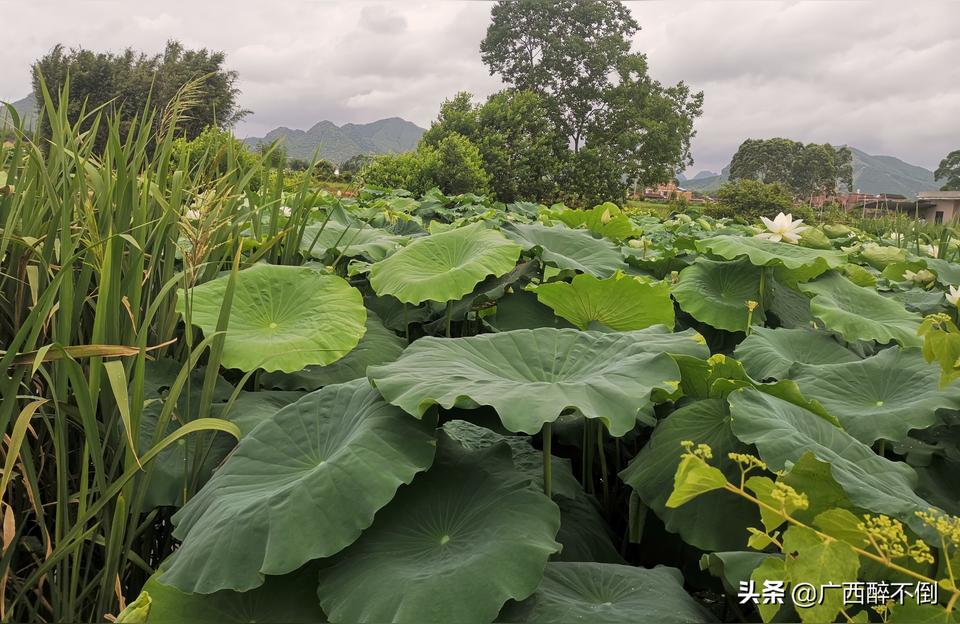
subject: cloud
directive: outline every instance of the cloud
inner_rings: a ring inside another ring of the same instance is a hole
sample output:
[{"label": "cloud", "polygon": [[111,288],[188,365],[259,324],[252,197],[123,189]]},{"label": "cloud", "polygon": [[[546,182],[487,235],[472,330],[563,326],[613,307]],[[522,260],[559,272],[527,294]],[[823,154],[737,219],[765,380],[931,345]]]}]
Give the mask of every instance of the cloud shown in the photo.
[{"label": "cloud", "polygon": [[[932,169],[947,152],[960,147],[960,35],[954,26],[960,21],[960,2],[658,2],[628,3],[643,28],[635,39],[635,49],[647,53],[652,75],[666,84],[682,80],[705,93],[704,113],[696,125],[693,170],[722,168],[743,139],[782,136],[801,140],[855,145],[871,153],[891,154]],[[161,5],[140,0],[102,0],[67,3],[45,0],[28,3],[0,0],[0,8],[12,23],[32,25],[5,31],[4,63],[0,65],[0,99],[18,99],[30,91],[29,64],[59,42],[91,48],[119,50],[128,46],[158,53],[168,38],[180,39],[187,46],[225,50],[229,67],[240,72],[241,105],[255,112],[237,130],[240,135],[260,135],[277,126],[307,128],[323,118],[342,124],[398,115],[425,126],[435,117],[442,101],[463,89],[482,97],[502,87],[479,59],[479,45],[489,22],[490,2],[265,2],[249,0],[205,2],[169,0]]]}]

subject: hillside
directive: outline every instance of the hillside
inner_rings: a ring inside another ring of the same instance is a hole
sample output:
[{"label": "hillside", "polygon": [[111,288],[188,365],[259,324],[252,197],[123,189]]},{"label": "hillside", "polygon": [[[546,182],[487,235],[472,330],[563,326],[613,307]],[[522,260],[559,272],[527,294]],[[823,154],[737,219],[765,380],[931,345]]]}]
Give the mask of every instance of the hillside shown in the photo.
[{"label": "hillside", "polygon": [[[918,192],[939,190],[940,185],[934,179],[933,171],[907,163],[895,157],[870,155],[856,148],[850,147],[853,155],[854,187],[864,193],[873,194],[887,193],[915,197]],[[709,177],[697,177],[683,181],[682,186],[690,190],[706,193],[714,192],[728,179],[729,167],[725,167],[722,174]]]},{"label": "hillside", "polygon": [[[36,101],[32,93],[21,99],[11,103],[19,115],[24,121],[25,127],[31,128],[36,117]],[[9,116],[5,107],[0,107],[0,126],[9,124]]]},{"label": "hillside", "polygon": [[319,157],[338,164],[360,154],[380,154],[406,152],[414,149],[425,130],[408,121],[394,117],[365,124],[346,124],[340,126],[328,121],[321,121],[306,131],[282,127],[272,130],[263,137],[251,137],[243,139],[244,143],[254,148],[264,143],[269,143],[281,138],[289,158],[311,159],[319,146]]}]

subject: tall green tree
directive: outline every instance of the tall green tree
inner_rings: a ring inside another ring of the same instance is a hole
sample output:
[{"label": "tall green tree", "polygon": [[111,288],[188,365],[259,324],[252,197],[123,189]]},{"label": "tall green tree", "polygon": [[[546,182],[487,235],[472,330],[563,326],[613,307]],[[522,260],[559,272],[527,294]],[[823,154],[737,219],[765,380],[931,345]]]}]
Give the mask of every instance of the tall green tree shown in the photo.
[{"label": "tall green tree", "polygon": [[829,195],[835,193],[840,186],[852,189],[852,153],[848,147],[835,148],[829,144],[807,144],[783,138],[766,139],[747,139],[741,144],[730,163],[730,180],[748,179],[760,181],[769,184],[782,184],[796,197],[805,198],[822,194]]},{"label": "tall green tree", "polygon": [[423,136],[422,143],[435,147],[444,139],[453,134],[465,136],[477,147],[482,158],[484,170],[490,175],[490,190],[500,201],[509,202],[524,200],[551,201],[557,195],[557,178],[562,166],[562,154],[567,151],[564,136],[558,132],[540,95],[529,91],[504,90],[491,96],[483,105],[473,105],[471,94],[463,92],[443,104],[438,118]]},{"label": "tall green tree", "polygon": [[692,121],[702,112],[702,93],[693,93],[682,83],[667,88],[648,76],[645,56],[631,51],[631,40],[640,27],[627,8],[617,0],[515,0],[496,3],[492,11],[492,22],[481,45],[481,56],[491,71],[516,89],[534,91],[543,97],[551,117],[573,155],[566,159],[564,187],[584,201],[622,196],[632,183],[650,184],[669,181],[676,171],[692,163],[689,148],[694,133]]},{"label": "tall green tree", "polygon": [[940,162],[938,167],[934,174],[936,180],[946,180],[945,184],[941,187],[941,191],[955,191],[960,190],[960,150],[955,150],[950,153]]},{"label": "tall green tree", "polygon": [[[180,99],[186,108],[177,128],[184,138],[191,140],[199,136],[206,127],[229,128],[250,112],[241,109],[238,102],[237,73],[224,68],[225,53],[203,49],[195,50],[185,49],[179,42],[169,41],[162,53],[151,56],[128,48],[120,53],[96,52],[82,48],[66,49],[59,44],[33,65],[33,90],[38,102],[43,102],[43,84],[47,87],[54,106],[58,106],[61,90],[69,83],[68,117],[73,124],[82,121],[82,129],[90,129],[93,124],[90,112],[101,108],[108,114],[118,114],[126,129],[145,114],[163,110],[178,94],[186,84],[193,83],[195,90],[190,96]],[[97,149],[102,150],[106,135],[106,123],[98,127]],[[40,119],[40,132],[45,135],[49,133],[49,120]],[[162,115],[156,114],[152,122],[159,127]]]}]

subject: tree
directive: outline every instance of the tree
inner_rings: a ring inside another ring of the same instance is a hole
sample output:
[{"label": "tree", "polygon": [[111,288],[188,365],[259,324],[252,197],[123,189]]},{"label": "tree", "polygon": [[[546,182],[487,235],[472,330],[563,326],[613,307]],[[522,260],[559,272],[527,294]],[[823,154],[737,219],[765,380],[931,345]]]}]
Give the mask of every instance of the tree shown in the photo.
[{"label": "tree", "polygon": [[448,195],[471,193],[483,194],[488,191],[489,177],[483,166],[482,158],[476,146],[467,138],[457,133],[453,133],[440,140],[436,146],[421,143],[415,152],[377,156],[360,174],[361,184],[386,188],[402,188],[419,195],[435,187]]},{"label": "tree", "polygon": [[848,147],[835,148],[828,144],[803,143],[783,138],[767,139],[747,139],[741,144],[730,163],[730,180],[748,179],[785,185],[795,197],[806,198],[816,195],[833,195],[839,186],[852,187],[852,153]]},{"label": "tree", "polygon": [[[645,55],[630,52],[631,38],[640,28],[623,3],[612,0],[519,0],[497,3],[492,12],[492,22],[481,45],[481,55],[489,70],[517,89],[533,91],[542,96],[550,116],[573,153],[563,168],[569,175],[561,184],[583,202],[624,194],[633,183],[651,184],[670,180],[676,171],[692,163],[689,151],[693,119],[701,113],[702,93],[691,94],[683,82],[668,89],[648,76]],[[579,168],[586,164],[594,168],[588,173]]]},{"label": "tree", "polygon": [[946,182],[941,188],[942,191],[956,191],[960,190],[960,150],[955,150],[950,153],[940,162],[938,167],[934,174],[936,180],[946,180]]},{"label": "tree", "polygon": [[779,182],[771,183],[746,178],[724,183],[717,194],[722,209],[713,213],[717,216],[729,216],[745,222],[756,222],[760,216],[773,217],[779,212],[790,213],[800,218],[808,219],[813,216],[808,209],[795,205],[791,193],[787,187]]},{"label": "tree", "polygon": [[523,200],[550,201],[557,195],[557,178],[562,165],[561,156],[566,150],[564,137],[557,132],[542,97],[534,92],[506,90],[491,96],[483,105],[473,105],[471,94],[462,92],[443,104],[438,118],[422,138],[422,143],[434,147],[447,137],[456,134],[466,137],[477,147],[482,158],[483,169],[489,174],[489,187],[495,198],[504,202]]},{"label": "tree", "polygon": [[[240,109],[238,102],[237,73],[224,69],[225,54],[204,49],[188,51],[177,41],[169,41],[163,53],[151,56],[128,49],[119,54],[98,52],[77,48],[67,51],[59,44],[33,65],[33,90],[38,102],[44,102],[43,87],[45,83],[54,106],[59,106],[61,91],[69,82],[68,119],[76,125],[83,115],[102,107],[107,114],[120,116],[121,131],[126,131],[135,120],[164,109],[188,83],[194,83],[198,90],[182,99],[185,109],[177,131],[188,140],[196,138],[210,125],[226,130],[250,112]],[[98,129],[97,148],[102,150],[107,134],[107,124],[101,123]],[[49,123],[41,115],[40,130],[44,136],[49,134]],[[94,119],[86,117],[80,125],[85,130],[92,127]],[[152,121],[157,128],[161,122],[161,115],[156,114]]]}]

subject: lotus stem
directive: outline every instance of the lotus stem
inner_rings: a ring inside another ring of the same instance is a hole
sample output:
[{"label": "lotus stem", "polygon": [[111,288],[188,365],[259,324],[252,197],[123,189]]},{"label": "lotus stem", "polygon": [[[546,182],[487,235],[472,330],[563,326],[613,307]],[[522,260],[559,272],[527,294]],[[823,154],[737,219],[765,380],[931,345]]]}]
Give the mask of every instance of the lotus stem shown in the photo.
[{"label": "lotus stem", "polygon": [[452,337],[451,332],[452,310],[453,300],[447,301],[446,310],[446,325],[445,334],[447,338]]},{"label": "lotus stem", "polygon": [[544,492],[547,497],[552,497],[552,462],[551,458],[552,446],[552,423],[544,423],[542,431],[543,443],[542,441],[543,464],[543,470]]}]

